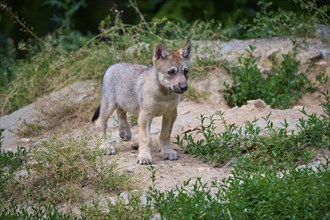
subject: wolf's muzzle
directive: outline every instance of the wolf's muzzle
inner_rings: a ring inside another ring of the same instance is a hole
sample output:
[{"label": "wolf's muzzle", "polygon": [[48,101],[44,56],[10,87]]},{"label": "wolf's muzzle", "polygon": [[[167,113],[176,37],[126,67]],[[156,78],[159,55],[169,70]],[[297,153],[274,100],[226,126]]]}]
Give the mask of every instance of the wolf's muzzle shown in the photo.
[{"label": "wolf's muzzle", "polygon": [[173,92],[180,94],[181,94],[187,91],[188,89],[188,84],[186,83],[179,83],[178,85],[174,85],[174,86],[170,88]]}]

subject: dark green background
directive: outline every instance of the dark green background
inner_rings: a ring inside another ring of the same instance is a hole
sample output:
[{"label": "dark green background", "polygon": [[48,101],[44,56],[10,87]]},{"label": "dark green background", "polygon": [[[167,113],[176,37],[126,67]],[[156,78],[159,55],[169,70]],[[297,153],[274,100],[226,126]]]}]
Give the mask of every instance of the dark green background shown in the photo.
[{"label": "dark green background", "polygon": [[[191,22],[198,19],[203,20],[207,20],[214,19],[222,22],[223,26],[231,26],[239,23],[246,24],[251,22],[259,9],[258,0],[137,0],[138,7],[148,22],[156,17],[160,18],[165,17],[185,22]],[[124,22],[133,24],[139,22],[138,16],[130,5],[128,0],[86,0],[86,7],[80,9],[74,16],[72,20],[73,28],[84,34],[90,33],[94,34],[98,33],[98,26],[101,20],[111,13],[111,9],[116,8],[122,12],[121,17]],[[60,26],[51,19],[54,14],[61,15],[62,11],[53,6],[44,4],[45,0],[7,0],[6,4],[10,6],[14,12],[30,26],[33,27],[34,32],[39,36],[43,36],[58,29]],[[9,37],[13,39],[17,42],[22,39],[30,38],[28,34],[21,31],[21,27],[2,9],[0,12],[0,38],[3,39]],[[294,11],[299,13],[301,9],[298,5],[288,0],[275,0],[270,8],[275,10],[279,8]],[[322,0],[317,3],[321,5],[329,4],[329,0]]]}]

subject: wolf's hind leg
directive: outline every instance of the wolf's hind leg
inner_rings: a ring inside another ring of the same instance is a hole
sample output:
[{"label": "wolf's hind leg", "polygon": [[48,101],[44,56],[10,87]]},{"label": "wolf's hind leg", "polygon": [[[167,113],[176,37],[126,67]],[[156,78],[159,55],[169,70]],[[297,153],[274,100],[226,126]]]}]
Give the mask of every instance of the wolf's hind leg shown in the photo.
[{"label": "wolf's hind leg", "polygon": [[116,112],[117,110],[117,115],[119,127],[118,126],[119,132],[119,134],[121,138],[125,141],[130,141],[132,136],[132,135],[129,124],[128,125],[127,118],[127,114],[122,108],[118,107],[117,106]]},{"label": "wolf's hind leg", "polygon": [[100,142],[100,148],[104,150],[104,154],[115,154],[115,148],[109,144],[106,136],[106,132],[107,124],[109,118],[113,113],[117,106],[114,102],[112,102],[110,103],[103,100],[101,102],[100,109],[100,113],[98,118],[96,121],[96,130],[98,134]]},{"label": "wolf's hind leg", "polygon": [[96,131],[100,134],[101,134],[105,135],[107,124],[109,118],[113,113],[116,108],[117,107],[115,103],[111,102],[113,103],[106,102],[102,100],[101,103],[100,108],[100,112],[97,120],[96,121]]}]

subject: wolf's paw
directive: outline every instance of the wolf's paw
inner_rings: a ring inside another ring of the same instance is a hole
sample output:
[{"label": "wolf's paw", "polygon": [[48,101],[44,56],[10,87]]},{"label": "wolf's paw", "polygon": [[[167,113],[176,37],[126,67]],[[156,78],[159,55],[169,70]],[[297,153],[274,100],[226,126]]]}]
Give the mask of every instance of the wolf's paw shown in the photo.
[{"label": "wolf's paw", "polygon": [[132,135],[129,125],[125,123],[119,123],[119,127],[118,128],[119,132],[119,136],[125,141],[130,141],[132,137]]},{"label": "wolf's paw", "polygon": [[130,129],[123,129],[119,132],[119,136],[125,141],[130,141],[132,136]]},{"label": "wolf's paw", "polygon": [[140,165],[148,165],[152,164],[152,159],[150,153],[139,153],[138,157],[137,158],[137,163]]},{"label": "wolf's paw", "polygon": [[167,160],[167,159],[170,160],[177,160],[178,157],[177,153],[178,152],[173,149],[168,149],[164,150],[164,149],[160,151],[162,152],[160,152],[164,159]]}]

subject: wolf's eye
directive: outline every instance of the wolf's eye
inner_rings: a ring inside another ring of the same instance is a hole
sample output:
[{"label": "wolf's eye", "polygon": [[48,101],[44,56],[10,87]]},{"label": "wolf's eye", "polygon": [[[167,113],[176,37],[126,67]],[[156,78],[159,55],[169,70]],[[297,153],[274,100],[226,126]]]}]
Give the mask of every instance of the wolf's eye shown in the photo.
[{"label": "wolf's eye", "polygon": [[186,68],[184,68],[183,72],[185,76],[187,76],[189,72],[190,71]]},{"label": "wolf's eye", "polygon": [[175,74],[175,70],[174,69],[170,69],[169,71],[168,69],[168,74],[170,75],[174,75]]}]

